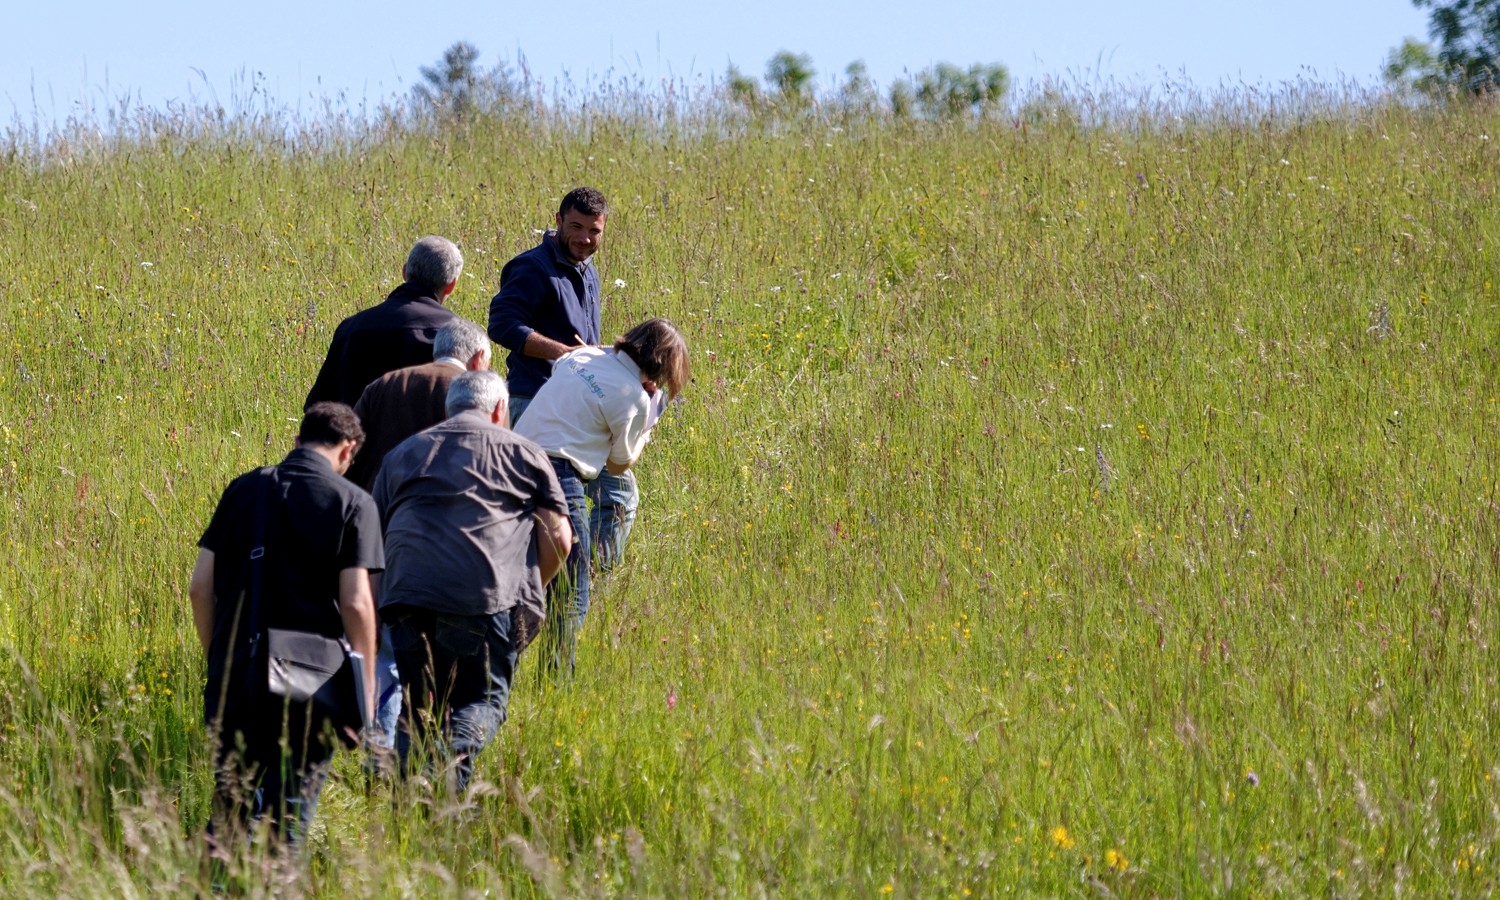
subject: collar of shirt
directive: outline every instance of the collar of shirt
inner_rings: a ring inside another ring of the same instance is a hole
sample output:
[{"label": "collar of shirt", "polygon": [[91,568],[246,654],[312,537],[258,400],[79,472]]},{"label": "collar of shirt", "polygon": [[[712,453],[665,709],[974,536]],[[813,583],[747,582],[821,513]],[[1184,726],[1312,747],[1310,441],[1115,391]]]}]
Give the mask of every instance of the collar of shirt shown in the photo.
[{"label": "collar of shirt", "polygon": [[629,372],[635,380],[640,381],[642,377],[642,373],[640,368],[634,360],[627,354],[619,351],[613,348],[606,348],[604,352],[607,356],[611,357]]},{"label": "collar of shirt", "polygon": [[332,475],[336,475],[331,463],[322,455],[307,447],[294,447],[283,460],[283,465],[288,464],[314,468]]},{"label": "collar of shirt", "polygon": [[445,421],[454,425],[460,425],[465,422],[481,426],[499,428],[490,419],[488,414],[481,410],[475,409],[466,409],[452,415]]},{"label": "collar of shirt", "polygon": [[575,262],[563,252],[559,241],[557,231],[553,229],[546,232],[544,236],[544,241],[560,264],[568,266],[582,273],[591,266],[592,257],[581,262]]},{"label": "collar of shirt", "polygon": [[433,296],[431,289],[417,286],[409,282],[404,282],[387,295],[387,302],[404,303],[420,303],[443,307],[443,303]]},{"label": "collar of shirt", "polygon": [[448,363],[455,366],[461,370],[465,370],[467,367],[465,363],[453,357],[447,356],[435,358],[434,363]]}]

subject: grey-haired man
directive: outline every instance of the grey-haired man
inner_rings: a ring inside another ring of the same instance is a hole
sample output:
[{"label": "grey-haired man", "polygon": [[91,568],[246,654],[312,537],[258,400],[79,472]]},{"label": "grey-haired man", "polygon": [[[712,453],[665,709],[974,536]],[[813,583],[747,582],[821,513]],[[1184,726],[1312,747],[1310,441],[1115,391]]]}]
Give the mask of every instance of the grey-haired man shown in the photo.
[{"label": "grey-haired man", "polygon": [[544,589],[566,559],[573,540],[567,504],[549,459],[539,446],[509,430],[505,381],[491,371],[460,374],[450,385],[446,406],[449,419],[409,438],[388,454],[372,490],[385,534],[386,568],[379,593],[380,614],[390,630],[405,701],[396,747],[405,768],[413,736],[424,738],[436,752],[454,757],[455,788],[462,792],[473,772],[474,759],[504,722],[517,657],[535,633],[545,610]]},{"label": "grey-haired man", "polygon": [[405,439],[446,419],[445,402],[451,382],[464,372],[490,369],[492,346],[483,328],[471,321],[455,317],[441,327],[435,335],[431,359],[421,364],[397,369],[380,376],[365,388],[354,408],[366,433],[366,440],[346,476],[361,488],[371,489],[385,456]]},{"label": "grey-haired man", "polygon": [[[421,365],[411,366],[386,373],[366,387],[354,409],[365,431],[365,442],[345,476],[364,490],[370,490],[386,455],[407,438],[446,419],[445,402],[451,382],[464,372],[489,369],[492,348],[483,328],[468,320],[455,317],[438,329],[433,344],[433,360]],[[380,729],[379,743],[386,748],[394,747],[402,695],[388,628],[383,630],[377,663],[377,723]]]},{"label": "grey-haired man", "polygon": [[435,332],[455,316],[444,304],[455,289],[463,267],[463,256],[451,240],[430,234],[418,240],[409,253],[402,271],[404,281],[382,303],[349,316],[337,326],[323,364],[303,406],[322,401],[336,401],[353,407],[368,384],[390,371],[431,361]]}]

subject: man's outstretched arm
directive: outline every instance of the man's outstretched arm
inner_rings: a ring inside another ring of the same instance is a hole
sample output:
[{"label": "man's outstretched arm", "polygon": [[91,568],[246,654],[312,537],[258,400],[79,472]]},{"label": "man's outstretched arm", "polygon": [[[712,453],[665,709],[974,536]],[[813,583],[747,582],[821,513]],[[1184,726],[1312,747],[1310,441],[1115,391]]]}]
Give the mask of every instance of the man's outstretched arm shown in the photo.
[{"label": "man's outstretched arm", "polygon": [[568,345],[547,337],[536,331],[531,331],[526,337],[522,352],[527,356],[547,360],[555,360],[571,351],[587,345],[580,343],[573,345]]}]

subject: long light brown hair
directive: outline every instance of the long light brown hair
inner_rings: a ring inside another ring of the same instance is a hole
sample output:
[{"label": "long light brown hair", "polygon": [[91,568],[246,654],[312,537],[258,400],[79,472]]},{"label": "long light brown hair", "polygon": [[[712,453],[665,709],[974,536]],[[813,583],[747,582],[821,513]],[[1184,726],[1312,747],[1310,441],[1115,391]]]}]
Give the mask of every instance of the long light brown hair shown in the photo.
[{"label": "long light brown hair", "polygon": [[669,320],[660,317],[647,320],[635,326],[615,342],[614,348],[630,357],[647,377],[667,390],[669,397],[676,399],[690,379],[690,365],[688,349],[685,339]]}]

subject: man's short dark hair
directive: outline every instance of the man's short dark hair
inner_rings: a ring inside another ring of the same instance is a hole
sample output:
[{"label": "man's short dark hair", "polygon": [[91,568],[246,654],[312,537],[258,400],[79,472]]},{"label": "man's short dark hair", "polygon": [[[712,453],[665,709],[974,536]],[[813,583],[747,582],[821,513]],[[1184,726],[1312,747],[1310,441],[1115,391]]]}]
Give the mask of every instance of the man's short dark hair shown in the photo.
[{"label": "man's short dark hair", "polygon": [[307,408],[299,428],[298,439],[301,445],[317,444],[334,448],[345,440],[353,440],[357,449],[363,444],[365,437],[359,418],[347,404],[323,400]]},{"label": "man's short dark hair", "polygon": [[608,214],[608,203],[604,195],[594,187],[580,186],[570,191],[563,197],[558,210],[558,216],[565,216],[569,210],[575,210],[583,215],[592,216],[604,216]]}]

